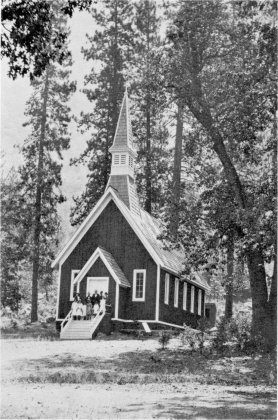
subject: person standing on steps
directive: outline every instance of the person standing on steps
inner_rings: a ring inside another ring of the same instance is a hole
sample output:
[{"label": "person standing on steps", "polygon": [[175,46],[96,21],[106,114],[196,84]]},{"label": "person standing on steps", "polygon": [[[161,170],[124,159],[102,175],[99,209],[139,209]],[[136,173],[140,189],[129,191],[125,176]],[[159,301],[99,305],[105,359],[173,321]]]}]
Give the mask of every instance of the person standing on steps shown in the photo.
[{"label": "person standing on steps", "polygon": [[77,307],[77,297],[76,294],[72,303],[71,308],[72,313],[71,314],[73,318],[73,320],[76,320],[77,319],[77,315],[76,311]]},{"label": "person standing on steps", "polygon": [[76,314],[77,320],[81,320],[81,318],[83,315],[84,311],[82,302],[80,297],[78,297],[77,300],[76,310]]},{"label": "person standing on steps", "polygon": [[91,301],[90,294],[89,294],[86,300],[86,318],[87,320],[91,320],[93,309],[92,303]]}]

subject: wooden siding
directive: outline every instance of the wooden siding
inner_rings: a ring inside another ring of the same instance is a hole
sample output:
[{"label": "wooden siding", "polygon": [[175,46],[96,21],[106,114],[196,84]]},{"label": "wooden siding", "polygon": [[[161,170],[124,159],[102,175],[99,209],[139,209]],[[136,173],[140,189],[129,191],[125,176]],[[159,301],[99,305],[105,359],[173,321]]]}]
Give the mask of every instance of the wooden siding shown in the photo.
[{"label": "wooden siding", "polygon": [[[70,301],[69,303],[71,270],[75,269],[80,270],[84,265],[98,246],[102,247],[111,253],[129,281],[131,285],[131,289],[123,290],[120,286],[120,295],[119,316],[125,316],[125,319],[146,319],[155,320],[156,280],[157,266],[141,242],[137,237],[112,200],[103,211],[94,224],[83,237],[62,266],[61,273],[59,311],[59,318],[64,318],[70,310]],[[146,297],[145,302],[132,302],[133,269],[146,269]],[[95,276],[94,267],[90,271],[90,276]],[[124,294],[129,301],[125,302]]]},{"label": "wooden siding", "polygon": [[183,308],[183,282],[179,282],[178,308],[177,309],[174,305],[175,276],[170,273],[169,296],[169,304],[164,304],[165,284],[165,277],[166,271],[161,270],[160,287],[160,293],[159,316],[159,321],[167,322],[172,324],[181,325],[185,323],[193,328],[197,328],[197,322],[204,314],[204,295],[205,293],[202,289],[202,308],[201,317],[198,313],[198,292],[199,288],[195,285],[194,302],[194,314],[190,312],[191,294],[191,288],[192,286],[188,281],[187,286],[187,308],[185,311]]},{"label": "wooden siding", "polygon": [[[115,310],[115,297],[116,285],[115,281],[104,264],[100,258],[99,257],[96,261],[81,281],[80,284],[80,293],[81,299],[85,299],[86,295],[87,279],[89,277],[107,277],[109,278],[108,289],[109,298],[111,305],[112,309],[111,310],[112,316],[114,316]],[[100,292],[100,290],[97,291]]]}]

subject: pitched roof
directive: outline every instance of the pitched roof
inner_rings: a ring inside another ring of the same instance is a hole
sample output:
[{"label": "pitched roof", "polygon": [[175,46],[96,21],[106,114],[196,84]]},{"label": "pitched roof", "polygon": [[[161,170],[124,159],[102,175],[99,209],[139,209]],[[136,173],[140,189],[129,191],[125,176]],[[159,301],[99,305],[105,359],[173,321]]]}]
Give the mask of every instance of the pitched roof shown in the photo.
[{"label": "pitched roof", "polygon": [[111,253],[110,253],[103,248],[102,247],[98,247],[87,261],[76,277],[73,283],[79,283],[84,277],[99,257],[101,259],[112,276],[116,282],[120,285],[124,287],[130,287],[130,283],[118,265]]},{"label": "pitched roof", "polygon": [[130,287],[130,284],[128,280],[125,276],[123,272],[112,255],[112,254],[105,250],[104,248],[100,247],[99,248],[107,262],[108,263],[115,274],[119,282],[119,284],[125,287]]},{"label": "pitched roof", "polygon": [[124,175],[110,175],[109,182],[107,188],[111,187],[115,190],[119,197],[126,205],[131,211],[133,213],[140,216],[141,212],[139,203],[139,199],[137,194],[136,185],[134,181],[131,177]]},{"label": "pitched roof", "polygon": [[131,126],[131,122],[129,112],[129,107],[127,90],[126,89],[124,96],[119,115],[118,121],[114,138],[112,147],[108,150],[111,152],[120,151],[127,149],[131,149],[135,153],[136,153],[134,148],[132,130]]},{"label": "pitched roof", "polygon": [[[169,271],[178,276],[182,276],[183,266],[185,256],[183,252],[176,249],[169,249],[163,241],[159,239],[162,233],[162,226],[160,222],[155,218],[141,208],[140,211],[140,217],[133,214],[132,217],[136,224],[147,241],[158,256],[160,261],[161,266],[167,271]],[[194,272],[192,277],[188,278],[182,277],[182,280],[185,280],[205,289],[209,289],[208,283],[203,276],[199,273]],[[121,197],[118,198],[121,200]]]}]

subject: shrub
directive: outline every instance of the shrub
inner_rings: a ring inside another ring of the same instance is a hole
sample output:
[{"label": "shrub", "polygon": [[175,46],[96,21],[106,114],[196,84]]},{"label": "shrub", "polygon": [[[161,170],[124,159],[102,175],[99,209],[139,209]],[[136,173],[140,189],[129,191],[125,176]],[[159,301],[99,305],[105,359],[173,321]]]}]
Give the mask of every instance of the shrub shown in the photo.
[{"label": "shrub", "polygon": [[251,338],[251,315],[248,313],[238,313],[235,318],[232,319],[230,323],[230,333],[233,338],[237,341],[238,348],[241,350],[247,349],[246,348],[250,342]]},{"label": "shrub", "polygon": [[236,342],[237,346],[240,350],[244,350],[250,345],[251,341],[251,313],[239,313],[233,318],[226,320],[224,316],[220,320],[217,326],[217,333],[213,341],[213,346],[219,351],[223,351],[227,343],[231,341]]},{"label": "shrub", "polygon": [[224,316],[223,317],[222,316],[217,324],[217,332],[213,340],[212,344],[214,348],[218,351],[223,352],[226,343],[231,339],[230,326],[230,321],[226,320]]},{"label": "shrub", "polygon": [[203,354],[204,345],[206,338],[206,331],[207,331],[209,327],[209,323],[208,322],[205,318],[201,318],[198,322],[197,324],[198,326],[198,330],[196,334],[197,336],[198,342],[198,346],[201,354]]},{"label": "shrub", "polygon": [[166,348],[171,338],[171,337],[170,333],[166,331],[162,331],[161,333],[160,331],[159,338],[159,343],[161,344],[163,351]]},{"label": "shrub", "polygon": [[184,345],[189,345],[192,353],[198,345],[197,331],[194,330],[190,327],[185,324],[183,325],[184,329],[184,330],[181,335],[181,339]]}]

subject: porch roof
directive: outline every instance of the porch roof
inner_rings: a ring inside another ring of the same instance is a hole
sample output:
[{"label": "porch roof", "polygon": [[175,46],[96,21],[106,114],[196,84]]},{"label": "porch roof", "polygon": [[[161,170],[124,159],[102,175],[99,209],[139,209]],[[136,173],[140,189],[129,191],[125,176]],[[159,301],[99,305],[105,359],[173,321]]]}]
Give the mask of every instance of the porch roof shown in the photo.
[{"label": "porch roof", "polygon": [[117,263],[111,253],[110,253],[103,248],[99,246],[93,253],[75,278],[74,283],[78,283],[82,280],[89,270],[97,260],[99,258],[101,259],[108,270],[114,279],[120,286],[127,287],[131,287],[130,283]]}]

